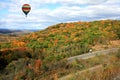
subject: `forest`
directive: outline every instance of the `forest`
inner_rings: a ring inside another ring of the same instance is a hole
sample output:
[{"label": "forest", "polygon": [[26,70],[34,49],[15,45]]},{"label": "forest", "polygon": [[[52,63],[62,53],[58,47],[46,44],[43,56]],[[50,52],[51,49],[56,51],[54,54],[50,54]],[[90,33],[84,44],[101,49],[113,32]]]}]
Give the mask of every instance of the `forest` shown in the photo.
[{"label": "forest", "polygon": [[[71,63],[67,63],[67,58],[88,53],[91,48],[93,52],[94,51],[99,50],[114,48],[120,48],[120,20],[101,20],[99,21],[84,22],[78,21],[80,22],[61,23],[54,25],[50,26],[47,28],[43,30],[34,32],[15,38],[8,42],[3,40],[0,43],[0,80],[8,80],[6,79],[13,80],[48,80],[46,79],[53,80],[59,80],[59,78],[69,74],[78,71],[82,70],[102,64],[104,66],[104,70],[98,72],[96,71],[94,75],[90,74],[83,74],[86,75],[88,79],[87,79],[83,76],[79,77],[73,77],[67,80],[114,80],[112,79],[117,76],[115,75],[120,75],[120,50],[116,53],[108,55],[97,56],[94,58],[92,58],[84,60],[76,60],[75,62]],[[95,77],[98,73],[102,76],[100,77]],[[109,65],[105,65],[109,63]],[[103,74],[107,74],[106,75],[102,75]],[[105,58],[107,57],[108,59]]]}]

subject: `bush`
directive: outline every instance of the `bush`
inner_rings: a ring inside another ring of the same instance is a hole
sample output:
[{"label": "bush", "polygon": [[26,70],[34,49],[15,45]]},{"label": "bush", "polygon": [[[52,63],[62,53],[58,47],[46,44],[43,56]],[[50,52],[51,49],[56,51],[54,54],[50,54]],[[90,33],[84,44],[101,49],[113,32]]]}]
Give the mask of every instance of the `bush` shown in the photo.
[{"label": "bush", "polygon": [[120,49],[119,49],[116,55],[117,58],[120,59]]},{"label": "bush", "polygon": [[11,48],[11,43],[4,43],[0,44],[0,49],[5,48]]},{"label": "bush", "polygon": [[14,60],[17,60],[21,58],[31,58],[32,57],[30,52],[27,50],[23,48],[19,48],[17,49],[9,50],[9,49],[4,51],[0,51],[0,70],[6,67],[6,65],[7,65]]}]

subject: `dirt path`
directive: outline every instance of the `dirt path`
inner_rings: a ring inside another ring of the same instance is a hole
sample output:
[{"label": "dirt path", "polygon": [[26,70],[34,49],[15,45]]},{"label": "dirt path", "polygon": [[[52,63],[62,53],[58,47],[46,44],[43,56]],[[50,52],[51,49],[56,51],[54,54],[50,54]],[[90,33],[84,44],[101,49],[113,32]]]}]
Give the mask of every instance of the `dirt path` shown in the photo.
[{"label": "dirt path", "polygon": [[[72,57],[68,58],[68,62],[70,63],[75,60],[78,59],[86,59],[94,57],[97,55],[105,55],[111,53],[118,52],[118,51],[120,48],[110,48],[112,49],[108,49],[100,51],[96,51],[91,53],[87,53],[85,54]],[[57,80],[69,80],[72,76],[77,75],[83,74],[84,72],[91,71],[89,72],[94,71],[98,69],[102,69],[103,67],[101,64],[96,66],[80,71],[76,72],[78,73],[70,74],[68,75],[60,78]]]},{"label": "dirt path", "polygon": [[78,59],[86,59],[94,57],[97,55],[105,55],[111,53],[118,52],[118,51],[120,48],[110,48],[112,49],[108,49],[99,51],[91,52],[92,53],[87,53],[80,55],[71,57],[67,59],[68,61],[68,63],[70,63],[75,60]]}]

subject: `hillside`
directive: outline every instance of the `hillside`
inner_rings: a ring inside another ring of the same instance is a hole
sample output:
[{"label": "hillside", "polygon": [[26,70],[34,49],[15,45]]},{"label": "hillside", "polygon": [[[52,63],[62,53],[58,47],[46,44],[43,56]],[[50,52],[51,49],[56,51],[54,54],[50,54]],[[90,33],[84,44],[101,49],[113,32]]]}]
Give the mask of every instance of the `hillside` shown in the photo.
[{"label": "hillside", "polygon": [[[17,80],[21,79],[26,80],[24,79],[30,80],[34,80],[32,79],[38,80],[53,79],[53,75],[56,74],[60,77],[75,71],[78,70],[77,66],[72,65],[67,63],[66,59],[70,57],[83,54],[89,52],[90,48],[94,51],[104,49],[115,47],[120,47],[120,21],[118,20],[100,20],[102,21],[82,22],[60,23],[49,27],[43,30],[35,32],[33,32],[24,36],[22,36],[13,41],[4,43],[0,43],[0,50],[1,48],[0,55],[0,75],[4,76],[2,78],[6,79],[9,78],[9,80]],[[91,64],[86,64],[88,63],[86,61],[85,66],[95,66]],[[118,58],[114,58],[118,60],[120,59]],[[83,66],[82,64],[85,64],[83,63],[79,63]],[[78,68],[83,69],[83,67]],[[116,53],[117,55],[120,53]]]},{"label": "hillside", "polygon": [[24,46],[28,46],[26,47],[33,49],[35,52],[38,48],[42,53],[46,53],[47,54],[43,56],[47,59],[54,57],[58,58],[58,60],[64,58],[76,55],[79,55],[87,52],[93,47],[100,44],[105,45],[104,48],[108,48],[111,43],[111,41],[115,40],[119,42],[120,36],[120,21],[114,20],[104,20],[106,21],[102,21],[84,22],[80,22],[66,23],[62,23],[55,25],[51,26],[44,30],[38,32],[32,33],[29,35],[23,37],[19,40],[25,43]]},{"label": "hillside", "polygon": [[6,29],[0,29],[0,43],[5,42],[10,42],[14,40],[15,40],[21,36],[28,34],[32,32],[36,31],[38,30],[21,30],[17,29],[19,30]]}]

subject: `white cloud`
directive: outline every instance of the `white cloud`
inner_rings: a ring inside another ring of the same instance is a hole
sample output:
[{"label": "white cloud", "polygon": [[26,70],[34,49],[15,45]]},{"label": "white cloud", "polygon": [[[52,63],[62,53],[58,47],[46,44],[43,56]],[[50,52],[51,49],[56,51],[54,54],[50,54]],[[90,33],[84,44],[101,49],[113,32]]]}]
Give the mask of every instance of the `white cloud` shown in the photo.
[{"label": "white cloud", "polygon": [[[50,3],[54,4],[58,3],[67,4],[98,4],[108,1],[106,0],[47,0],[43,1],[43,3]],[[37,0],[39,2],[41,2],[40,0],[39,1]]]},{"label": "white cloud", "polygon": [[[1,16],[3,18],[0,18],[0,29],[1,27],[12,28],[16,28],[31,29],[35,28],[38,29],[42,29],[50,25],[56,24],[57,23],[73,21],[81,21],[79,20],[86,21],[93,20],[110,19],[120,19],[119,17],[120,15],[120,1],[118,0],[10,0],[10,2],[9,3],[5,2],[0,2],[0,9],[8,7],[8,13],[5,14],[7,15],[3,17]],[[26,3],[30,4],[32,8],[31,9],[30,14],[29,12],[27,19],[21,9],[22,5]],[[52,9],[50,5],[53,5],[53,7],[57,7]],[[55,6],[58,4],[60,4],[59,6]],[[44,7],[47,6],[49,7]]]}]

